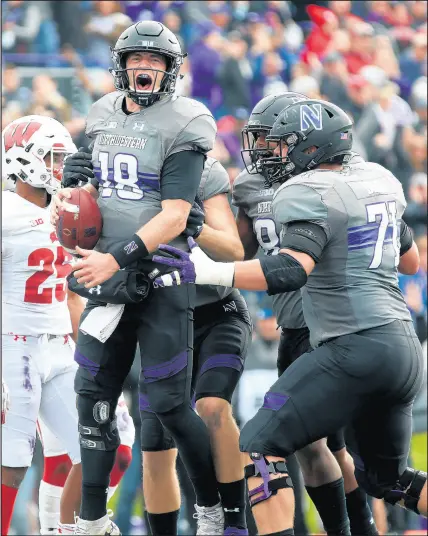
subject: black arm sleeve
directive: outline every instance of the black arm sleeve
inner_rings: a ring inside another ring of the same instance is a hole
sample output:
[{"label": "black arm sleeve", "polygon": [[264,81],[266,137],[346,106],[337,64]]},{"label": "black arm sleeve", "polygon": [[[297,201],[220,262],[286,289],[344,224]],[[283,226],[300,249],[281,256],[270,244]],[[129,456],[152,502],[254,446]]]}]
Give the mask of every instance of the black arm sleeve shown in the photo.
[{"label": "black arm sleeve", "polygon": [[413,237],[412,232],[409,226],[402,220],[401,224],[400,233],[400,256],[404,255],[407,251],[409,251],[412,246],[413,242]]},{"label": "black arm sleeve", "polygon": [[320,259],[324,248],[328,240],[325,231],[319,225],[306,221],[294,221],[289,223],[285,229],[285,233],[282,238],[281,243],[281,248],[286,248],[307,254],[317,263]]},{"label": "black arm sleeve", "polygon": [[187,201],[192,204],[196,196],[200,182],[206,158],[204,154],[199,152],[187,150],[175,153],[167,158],[164,163],[161,173],[161,200],[174,199],[179,199]]}]

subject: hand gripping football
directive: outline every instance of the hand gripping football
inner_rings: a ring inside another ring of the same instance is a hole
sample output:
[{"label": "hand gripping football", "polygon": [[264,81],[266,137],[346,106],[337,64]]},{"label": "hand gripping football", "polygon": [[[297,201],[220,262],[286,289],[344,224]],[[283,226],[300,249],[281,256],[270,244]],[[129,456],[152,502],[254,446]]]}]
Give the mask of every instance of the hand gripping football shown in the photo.
[{"label": "hand gripping football", "polygon": [[63,200],[63,205],[59,210],[59,218],[56,224],[56,232],[60,243],[70,254],[76,254],[76,246],[86,249],[93,249],[98,241],[102,228],[102,216],[96,201],[89,192],[82,188],[76,188],[71,191],[71,198]]}]

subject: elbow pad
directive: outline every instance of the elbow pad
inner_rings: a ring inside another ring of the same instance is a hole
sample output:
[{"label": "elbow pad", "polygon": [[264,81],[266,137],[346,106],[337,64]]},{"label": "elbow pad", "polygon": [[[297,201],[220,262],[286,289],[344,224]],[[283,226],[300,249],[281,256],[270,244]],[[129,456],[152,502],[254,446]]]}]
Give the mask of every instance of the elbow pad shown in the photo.
[{"label": "elbow pad", "polygon": [[404,255],[407,251],[409,251],[412,246],[413,242],[413,237],[412,232],[409,226],[402,220],[401,222],[400,233],[400,256]]},{"label": "elbow pad", "polygon": [[273,295],[298,290],[306,284],[308,277],[302,265],[295,258],[288,254],[280,252],[277,256],[265,256],[260,259],[260,262],[268,287],[267,291],[268,295]]}]

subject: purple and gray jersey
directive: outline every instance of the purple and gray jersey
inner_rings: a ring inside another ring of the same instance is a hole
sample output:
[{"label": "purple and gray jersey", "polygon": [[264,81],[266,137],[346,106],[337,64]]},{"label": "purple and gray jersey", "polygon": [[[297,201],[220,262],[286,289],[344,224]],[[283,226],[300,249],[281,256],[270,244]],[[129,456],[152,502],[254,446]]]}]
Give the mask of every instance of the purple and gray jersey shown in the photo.
[{"label": "purple and gray jersey", "polygon": [[[205,201],[220,194],[228,194],[230,190],[230,185],[228,173],[222,165],[214,158],[208,157],[206,160],[198,192],[198,196],[201,201]],[[231,293],[233,289],[226,287],[208,285],[196,286],[196,307],[219,301],[225,298]]]},{"label": "purple and gray jersey", "polygon": [[[270,188],[266,188],[264,184],[264,177],[259,174],[250,174],[244,169],[234,181],[232,202],[236,206],[242,208],[245,213],[252,221],[253,231],[264,254],[269,255],[277,255],[280,248],[280,237],[281,225],[274,220],[272,208],[272,202],[275,191],[280,187],[279,183],[275,184]],[[306,326],[303,314],[301,295],[301,290],[280,294],[273,297],[273,307],[278,323],[281,327],[293,329],[301,328]]]},{"label": "purple and gray jersey", "polygon": [[309,221],[321,226],[326,233],[327,243],[320,259],[302,290],[304,316],[311,334],[311,343],[313,347],[332,338],[388,324],[396,320],[410,320],[410,315],[398,285],[397,269],[400,253],[400,227],[406,203],[401,184],[389,171],[376,163],[360,162],[344,167],[341,171],[315,170],[304,173],[287,181],[276,191],[273,202],[273,213],[276,222],[282,226],[281,232],[285,231],[287,224],[294,221]]},{"label": "purple and gray jersey", "polygon": [[[95,141],[92,160],[96,177],[100,185],[98,202],[103,218],[103,227],[97,249],[103,252],[107,251],[116,243],[127,239],[161,211],[161,171],[165,160],[175,153],[188,150],[194,150],[205,153],[212,149],[216,133],[216,124],[209,110],[201,103],[185,97],[170,96],[162,98],[150,107],[141,109],[138,113],[127,114],[121,109],[124,97],[122,92],[114,92],[104,96],[93,105],[87,118],[86,135]],[[188,249],[185,237],[179,236],[171,244],[182,249]],[[183,182],[187,172],[183,169]]]}]

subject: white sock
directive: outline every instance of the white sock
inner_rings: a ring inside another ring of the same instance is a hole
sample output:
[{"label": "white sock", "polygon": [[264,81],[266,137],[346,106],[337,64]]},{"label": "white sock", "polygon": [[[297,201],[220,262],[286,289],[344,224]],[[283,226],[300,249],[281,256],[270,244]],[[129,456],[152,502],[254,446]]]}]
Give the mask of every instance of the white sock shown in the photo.
[{"label": "white sock", "polygon": [[118,487],[119,486],[110,486],[108,489],[107,502],[112,498]]},{"label": "white sock", "polygon": [[60,518],[60,499],[64,488],[50,484],[42,480],[40,483],[39,492],[39,517],[41,530],[41,534],[52,534],[51,529],[56,529]]}]

